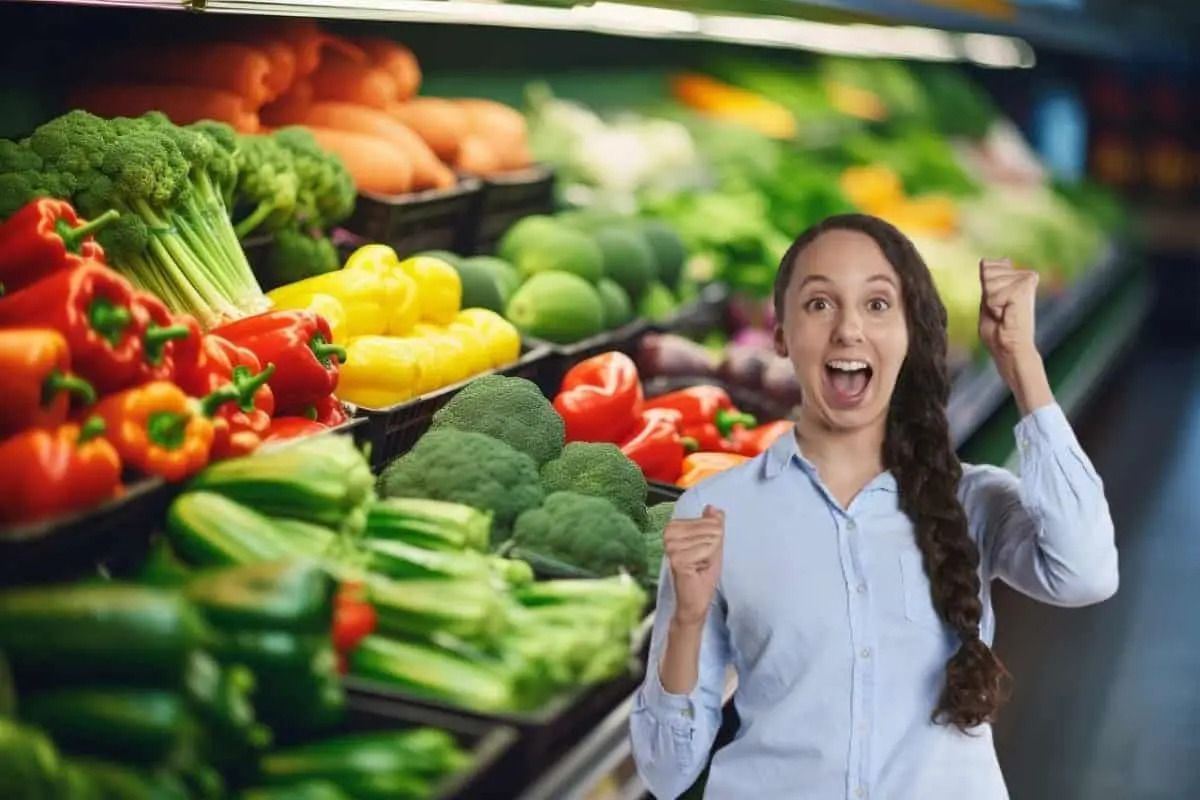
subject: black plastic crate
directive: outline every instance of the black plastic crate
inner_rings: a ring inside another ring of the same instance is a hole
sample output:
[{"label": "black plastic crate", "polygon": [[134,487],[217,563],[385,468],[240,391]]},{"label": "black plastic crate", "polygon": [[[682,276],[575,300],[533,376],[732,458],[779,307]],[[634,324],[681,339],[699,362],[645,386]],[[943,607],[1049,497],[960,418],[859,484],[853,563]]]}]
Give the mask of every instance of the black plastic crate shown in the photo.
[{"label": "black plastic crate", "polygon": [[556,207],[554,170],[546,165],[534,165],[525,169],[504,175],[486,179],[476,201],[476,220],[473,241],[463,244],[462,253],[491,254],[503,235],[514,223],[527,216],[552,213]]},{"label": "black plastic crate", "polygon": [[425,250],[456,250],[466,241],[473,241],[477,205],[482,183],[474,178],[461,178],[457,186],[447,189],[437,189],[395,197],[359,194],[354,214],[343,226],[350,233],[365,240],[388,245],[402,258]]},{"label": "black plastic crate", "polygon": [[518,764],[514,758],[519,735],[513,728],[499,723],[446,713],[435,710],[374,697],[353,696],[348,699],[347,718],[340,732],[359,733],[425,727],[441,728],[451,734],[472,757],[474,766],[466,772],[448,777],[435,791],[429,800],[493,800],[515,796],[519,790]]},{"label": "black plastic crate", "polygon": [[698,299],[681,305],[676,313],[661,322],[660,326],[663,330],[684,335],[699,335],[720,327],[724,319],[730,296],[729,288],[722,284],[710,284],[701,288]]},{"label": "black plastic crate", "polygon": [[683,494],[684,489],[675,485],[653,481],[648,481],[647,506],[651,506],[666,502],[674,502]]},{"label": "black plastic crate", "polygon": [[0,586],[69,581],[92,575],[103,565],[136,559],[145,553],[152,535],[160,526],[170,503],[181,487],[158,479],[146,479],[128,487],[123,496],[83,512],[17,527],[0,529]]},{"label": "black plastic crate", "polygon": [[538,345],[548,347],[550,355],[537,382],[547,396],[552,398],[557,394],[566,373],[575,365],[589,358],[606,352],[619,351],[635,358],[642,337],[647,333],[658,329],[646,320],[638,319],[620,328],[604,332],[569,345],[556,345],[533,339],[525,340],[532,346]]},{"label": "black plastic crate", "polygon": [[[430,426],[433,415],[472,380],[481,376],[477,376],[384,409],[357,408],[354,415],[365,420],[360,440],[371,443],[370,459],[373,467],[379,468],[398,456],[409,451]],[[538,383],[547,359],[552,357],[548,348],[532,346],[526,348],[519,360],[512,365],[485,373],[524,378]]]},{"label": "black plastic crate", "polygon": [[507,726],[516,730],[519,738],[513,753],[513,785],[523,789],[598,725],[608,714],[636,690],[641,681],[644,668],[632,653],[630,671],[617,679],[585,688],[552,701],[543,709],[533,712],[505,714],[486,714],[405,693],[386,684],[349,677],[344,681],[349,696],[354,703],[366,700],[392,701],[397,707],[409,706],[487,724]]}]

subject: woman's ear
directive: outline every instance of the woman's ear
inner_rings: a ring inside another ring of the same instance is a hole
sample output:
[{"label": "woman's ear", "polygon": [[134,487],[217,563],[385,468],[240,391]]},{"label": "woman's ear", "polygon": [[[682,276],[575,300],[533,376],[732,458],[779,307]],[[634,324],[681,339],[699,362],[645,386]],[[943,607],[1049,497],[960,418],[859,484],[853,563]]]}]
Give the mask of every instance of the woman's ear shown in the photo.
[{"label": "woman's ear", "polygon": [[777,355],[784,358],[788,358],[787,346],[782,327],[777,324],[774,330],[774,350]]}]

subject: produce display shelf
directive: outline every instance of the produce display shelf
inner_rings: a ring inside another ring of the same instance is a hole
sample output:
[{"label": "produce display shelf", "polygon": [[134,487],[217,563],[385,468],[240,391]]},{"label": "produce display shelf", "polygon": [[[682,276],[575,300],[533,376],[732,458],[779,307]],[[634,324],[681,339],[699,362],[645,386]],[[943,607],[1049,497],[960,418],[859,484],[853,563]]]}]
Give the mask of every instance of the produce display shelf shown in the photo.
[{"label": "produce display shelf", "polygon": [[[1145,277],[1114,254],[1053,305],[1046,307],[1046,317],[1039,317],[1039,344],[1047,356],[1047,369],[1060,403],[1070,417],[1079,414],[1086,400],[1127,352],[1149,310],[1149,291]],[[633,695],[612,711],[600,726],[543,775],[541,779],[520,796],[520,800],[641,800],[646,791],[632,766],[628,724],[634,701]],[[961,453],[967,460],[979,463],[1005,463],[1012,450],[1013,405],[1001,383],[1002,392],[984,419],[978,420],[975,429],[992,438],[983,448],[994,455],[988,459],[974,438],[969,452]],[[726,703],[736,689],[736,675],[730,674],[724,695]],[[1002,450],[999,442],[1008,442]]]},{"label": "produce display shelf", "polygon": [[[1064,294],[1046,301],[1039,308],[1037,318],[1037,341],[1039,350],[1046,358],[1106,300],[1132,267],[1128,259],[1123,257],[1118,247],[1110,246],[1101,260]],[[956,381],[947,409],[953,439],[956,447],[961,447],[997,412],[1011,394],[992,362],[988,360],[972,367]]]}]

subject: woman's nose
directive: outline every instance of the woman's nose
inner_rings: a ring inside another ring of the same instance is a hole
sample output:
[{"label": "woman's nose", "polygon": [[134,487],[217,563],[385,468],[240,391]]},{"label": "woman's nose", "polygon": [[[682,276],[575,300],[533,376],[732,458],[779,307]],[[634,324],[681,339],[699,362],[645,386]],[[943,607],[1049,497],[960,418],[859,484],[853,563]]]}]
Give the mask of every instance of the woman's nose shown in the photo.
[{"label": "woman's nose", "polygon": [[844,313],[839,316],[834,332],[836,343],[844,345],[861,343],[863,337],[861,321],[856,313]]}]

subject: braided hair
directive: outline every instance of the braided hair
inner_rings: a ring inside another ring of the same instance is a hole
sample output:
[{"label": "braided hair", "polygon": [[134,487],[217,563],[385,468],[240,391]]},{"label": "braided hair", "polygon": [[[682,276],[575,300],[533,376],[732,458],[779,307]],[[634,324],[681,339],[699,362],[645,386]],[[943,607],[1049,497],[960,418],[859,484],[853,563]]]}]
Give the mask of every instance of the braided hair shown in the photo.
[{"label": "braided hair", "polygon": [[958,635],[959,647],[946,664],[944,685],[931,718],[941,724],[951,724],[963,731],[993,720],[1006,697],[1007,671],[981,637],[980,552],[968,529],[966,516],[956,494],[963,473],[949,431],[946,408],[951,386],[947,368],[947,314],[928,268],[912,242],[893,225],[863,213],[831,216],[800,234],[784,256],[773,287],[776,317],[782,324],[785,298],[799,254],[823,233],[836,230],[861,232],[875,241],[899,276],[910,344],[888,407],[882,461],[898,482],[900,509],[912,520],[925,571],[931,583],[932,604],[942,619]]}]

